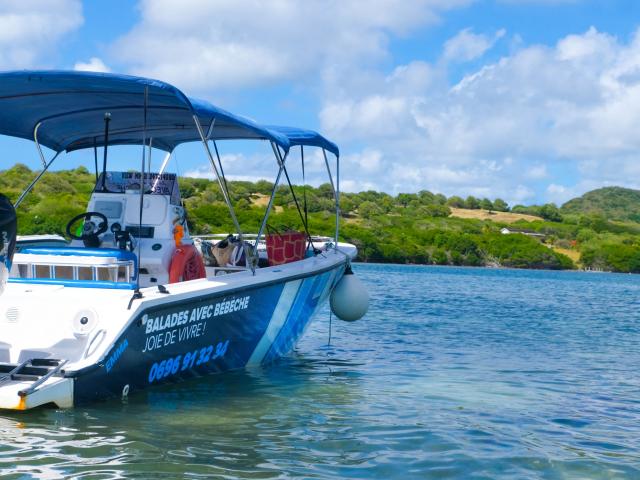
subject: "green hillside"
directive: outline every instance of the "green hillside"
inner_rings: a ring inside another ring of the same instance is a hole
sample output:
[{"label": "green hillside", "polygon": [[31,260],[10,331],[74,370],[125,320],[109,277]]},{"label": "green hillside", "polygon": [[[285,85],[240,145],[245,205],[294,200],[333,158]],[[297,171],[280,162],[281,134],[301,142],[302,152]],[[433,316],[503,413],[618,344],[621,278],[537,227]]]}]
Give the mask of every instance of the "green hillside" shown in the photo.
[{"label": "green hillside", "polygon": [[640,222],[640,190],[636,190],[619,187],[607,187],[595,190],[586,193],[580,197],[570,200],[561,207],[561,212],[568,214],[583,214],[600,215],[609,220],[614,220]]},{"label": "green hillside", "polygon": [[[393,196],[383,192],[368,191],[342,194],[341,239],[358,245],[360,261],[425,264],[553,269],[585,268],[609,271],[640,273],[640,223],[629,220],[626,211],[639,210],[640,200],[627,196],[630,204],[599,202],[608,208],[594,212],[585,207],[558,208],[553,204],[509,207],[502,199],[448,197],[426,191]],[[18,209],[19,234],[63,233],[67,221],[85,209],[95,181],[94,175],[82,167],[74,170],[53,172],[46,175]],[[180,178],[181,194],[187,211],[190,230],[195,234],[231,232],[233,227],[217,183],[204,179]],[[229,190],[244,232],[258,231],[272,182],[264,181],[254,182],[229,181]],[[315,234],[332,235],[334,230],[333,193],[329,184],[316,187],[293,186],[298,199],[307,198],[310,231]],[[302,229],[302,224],[288,186],[280,186],[275,200],[276,210],[270,219],[271,226]],[[0,172],[0,191],[14,200],[37,173],[20,164]],[[478,216],[463,218],[451,216],[452,210],[478,211]],[[504,226],[517,233],[502,234]]]}]

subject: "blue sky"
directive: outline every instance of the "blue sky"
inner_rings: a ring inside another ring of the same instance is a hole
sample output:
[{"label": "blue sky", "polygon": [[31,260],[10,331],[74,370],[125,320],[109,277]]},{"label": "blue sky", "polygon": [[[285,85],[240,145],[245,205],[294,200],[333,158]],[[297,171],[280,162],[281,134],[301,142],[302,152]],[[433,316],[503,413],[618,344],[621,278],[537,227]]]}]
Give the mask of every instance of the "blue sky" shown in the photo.
[{"label": "blue sky", "polygon": [[[287,124],[317,129],[341,145],[343,187],[347,190],[377,189],[393,193],[426,189],[442,193],[506,199],[510,203],[563,202],[590,189],[608,185],[640,187],[639,136],[640,112],[640,1],[624,0],[386,0],[366,2],[355,0],[279,1],[186,0],[100,1],[58,0],[0,0],[0,69],[44,68],[90,69],[148,76],[171,82],[190,95],[204,97],[223,107],[263,123]],[[221,144],[226,170],[233,179],[271,178],[276,170],[265,146]],[[174,165],[183,175],[210,176],[202,151],[193,145],[178,148]],[[7,166],[19,160],[37,169],[37,156],[30,143],[1,138],[0,145]],[[114,167],[127,168],[138,163],[138,153],[129,150],[114,152]],[[308,176],[313,184],[323,181],[320,158],[311,155]],[[92,155],[74,154],[58,165],[63,169],[77,162],[92,163]]]}]

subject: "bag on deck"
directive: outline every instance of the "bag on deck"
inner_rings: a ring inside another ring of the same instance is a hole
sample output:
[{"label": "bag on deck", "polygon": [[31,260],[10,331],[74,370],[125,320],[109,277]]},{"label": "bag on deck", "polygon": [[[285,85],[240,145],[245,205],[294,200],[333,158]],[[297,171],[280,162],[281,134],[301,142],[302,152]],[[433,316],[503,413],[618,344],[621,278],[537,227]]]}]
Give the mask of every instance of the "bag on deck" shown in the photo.
[{"label": "bag on deck", "polygon": [[279,265],[296,261],[303,259],[305,255],[306,237],[304,233],[293,230],[288,230],[281,233],[277,230],[267,225],[266,244],[268,261],[270,266]]},{"label": "bag on deck", "polygon": [[206,239],[194,238],[194,244],[199,251],[201,255],[206,266],[212,266],[214,267],[218,266],[217,260],[213,254],[213,250],[215,246],[215,242]]},{"label": "bag on deck", "polygon": [[[217,266],[223,267],[246,266],[245,249],[243,243],[237,238],[230,234],[228,237],[220,241],[211,247],[211,253],[215,261]],[[244,243],[250,247],[245,241]]]}]

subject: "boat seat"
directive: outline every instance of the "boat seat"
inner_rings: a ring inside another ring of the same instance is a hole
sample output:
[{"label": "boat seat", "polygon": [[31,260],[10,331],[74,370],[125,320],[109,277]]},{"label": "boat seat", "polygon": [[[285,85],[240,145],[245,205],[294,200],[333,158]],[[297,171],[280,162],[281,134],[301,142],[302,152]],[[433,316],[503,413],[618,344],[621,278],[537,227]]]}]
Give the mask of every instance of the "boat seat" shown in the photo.
[{"label": "boat seat", "polygon": [[65,338],[48,347],[42,347],[42,350],[38,349],[24,349],[20,351],[18,363],[20,363],[33,358],[64,358],[71,361],[75,361],[80,359],[86,347],[88,337],[85,336],[80,338]]},{"label": "boat seat", "polygon": [[47,358],[52,357],[51,352],[44,351],[38,350],[32,350],[24,349],[20,351],[18,362],[19,364],[31,359],[38,358]]},{"label": "boat seat", "polygon": [[100,248],[66,247],[34,247],[25,249],[14,257],[14,264],[11,272],[15,278],[10,278],[11,282],[43,283],[48,284],[60,284],[73,287],[81,287],[128,288],[134,283],[137,273],[137,256],[128,250]]},{"label": "boat seat", "polygon": [[87,344],[89,336],[85,336],[80,338],[65,338],[45,349],[55,358],[63,358],[72,361],[80,360]]},{"label": "boat seat", "polygon": [[133,261],[137,270],[137,257],[134,253],[127,250],[108,248],[64,247],[31,247],[21,250],[22,255],[47,255],[69,257],[69,256],[80,257],[116,258],[119,261]]}]

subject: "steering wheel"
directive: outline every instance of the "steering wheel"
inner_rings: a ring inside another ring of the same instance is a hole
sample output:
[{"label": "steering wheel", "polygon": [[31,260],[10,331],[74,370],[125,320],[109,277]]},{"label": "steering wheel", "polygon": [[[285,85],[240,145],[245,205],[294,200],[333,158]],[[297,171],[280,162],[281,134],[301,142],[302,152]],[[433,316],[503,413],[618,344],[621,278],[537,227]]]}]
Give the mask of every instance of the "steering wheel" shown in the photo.
[{"label": "steering wheel", "polygon": [[[107,231],[108,225],[108,221],[106,216],[99,212],[85,212],[74,217],[69,221],[66,227],[66,233],[73,239],[83,241],[87,247],[97,247],[100,243],[98,236],[99,235]],[[82,228],[82,233],[78,236],[73,230],[73,226],[80,220],[84,220],[84,224]],[[94,223],[91,219],[95,217],[101,221],[98,223]]]}]

